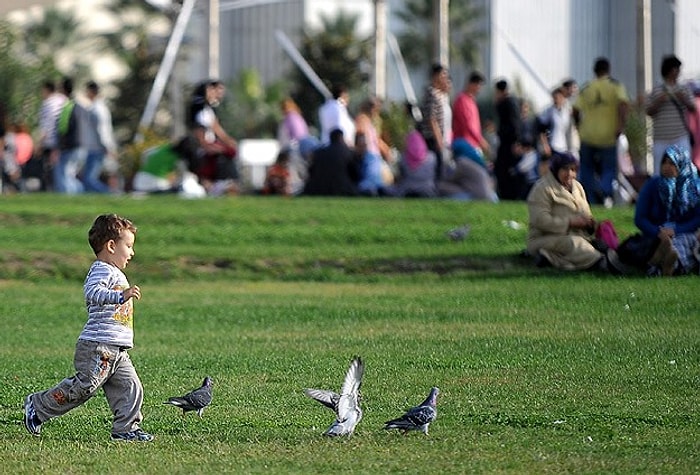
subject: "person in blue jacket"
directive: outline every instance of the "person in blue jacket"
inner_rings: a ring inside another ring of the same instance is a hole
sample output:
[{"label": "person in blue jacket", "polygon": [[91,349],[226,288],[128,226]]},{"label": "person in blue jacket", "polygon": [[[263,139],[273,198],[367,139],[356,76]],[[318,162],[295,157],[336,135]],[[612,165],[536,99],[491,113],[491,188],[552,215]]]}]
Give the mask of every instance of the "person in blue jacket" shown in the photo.
[{"label": "person in blue jacket", "polygon": [[651,275],[669,275],[689,273],[697,268],[700,257],[698,246],[698,231],[700,227],[700,195],[698,173],[690,158],[689,150],[674,145],[667,148],[663,155],[659,175],[654,176],[646,182],[639,194],[635,210],[635,224],[645,237],[658,239],[658,245],[649,263]]}]

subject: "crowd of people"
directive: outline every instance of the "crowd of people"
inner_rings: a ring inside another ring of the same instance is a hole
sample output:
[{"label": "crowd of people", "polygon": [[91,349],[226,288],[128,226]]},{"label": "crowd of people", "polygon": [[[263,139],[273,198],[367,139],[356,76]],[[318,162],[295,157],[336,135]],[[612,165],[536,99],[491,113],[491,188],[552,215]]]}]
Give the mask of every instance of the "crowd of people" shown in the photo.
[{"label": "crowd of people", "polygon": [[[119,185],[115,180],[118,175],[117,146],[113,131],[111,113],[101,96],[98,84],[93,81],[86,82],[81,100],[75,99],[73,80],[65,78],[58,84],[47,80],[41,87],[42,100],[34,137],[28,124],[15,121],[8,130],[2,113],[0,136],[3,145],[0,154],[3,172],[3,191],[19,192],[24,191],[53,191],[64,194],[117,192]],[[111,176],[114,180],[104,177]]]},{"label": "crowd of people", "polygon": [[[579,125],[580,145],[580,160],[569,150],[557,150],[551,146],[556,140],[563,146],[570,143],[565,135],[542,142],[552,149],[547,173],[536,182],[528,196],[529,226],[526,251],[534,257],[537,265],[569,270],[597,269],[619,274],[638,269],[650,276],[671,276],[698,272],[700,265],[700,181],[693,157],[692,131],[689,118],[697,114],[694,95],[688,87],[678,83],[681,65],[677,57],[671,55],[663,58],[661,66],[662,82],[649,93],[646,99],[645,108],[653,123],[654,174],[641,188],[636,201],[634,222],[640,232],[619,243],[614,239],[606,240],[601,232],[603,225],[592,216],[590,203],[607,204],[612,198],[612,184],[618,172],[615,141],[623,130],[628,103],[624,87],[610,78],[610,63],[604,58],[596,60],[594,67],[595,79],[583,87],[573,109],[574,122]],[[553,106],[562,102],[557,90]],[[566,127],[562,130],[570,131],[570,124],[557,118]],[[576,180],[580,170],[581,181]],[[553,118],[558,111],[551,111]]]},{"label": "crowd of people", "polygon": [[[301,110],[291,98],[283,99],[277,137],[280,151],[274,164],[269,167],[261,193],[289,195],[415,197],[489,201],[526,200],[530,217],[527,250],[537,263],[570,270],[595,268],[620,272],[626,264],[644,268],[651,276],[691,272],[700,260],[697,233],[699,222],[697,165],[700,161],[700,119],[696,104],[700,88],[679,81],[682,62],[674,55],[664,56],[660,69],[661,82],[648,93],[644,106],[653,126],[653,177],[639,190],[634,220],[646,242],[644,256],[631,256],[625,247],[622,259],[597,236],[598,223],[592,216],[591,205],[613,206],[620,169],[620,146],[631,104],[624,86],[612,77],[610,61],[602,57],[594,60],[593,77],[580,88],[572,78],[552,88],[550,105],[534,114],[529,103],[513,94],[507,79],[494,80],[491,111],[478,103],[486,78],[477,70],[467,76],[462,89],[452,98],[452,81],[447,67],[434,63],[420,107],[407,104],[406,113],[414,125],[401,144],[387,144],[381,122],[382,100],[371,95],[358,103],[356,114],[351,113],[349,91],[341,84],[332,85],[331,95],[317,110],[318,128],[308,125]],[[58,86],[49,81],[44,83],[35,143],[26,123],[2,123],[2,184],[14,191],[43,190],[69,194],[119,192],[117,149],[109,111],[95,82],[86,82],[81,100],[74,98],[72,81],[66,78]],[[219,80],[205,80],[195,86],[188,103],[187,133],[182,139],[147,150],[131,183],[135,192],[178,192],[197,197],[239,193],[238,143],[221,125],[216,110],[226,91]]]}]

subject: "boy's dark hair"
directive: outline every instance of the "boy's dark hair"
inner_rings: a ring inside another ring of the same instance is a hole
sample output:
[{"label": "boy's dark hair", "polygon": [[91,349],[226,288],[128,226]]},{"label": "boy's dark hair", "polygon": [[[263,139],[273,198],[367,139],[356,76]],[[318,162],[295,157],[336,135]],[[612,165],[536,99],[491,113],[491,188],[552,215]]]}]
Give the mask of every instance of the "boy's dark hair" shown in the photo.
[{"label": "boy's dark hair", "polygon": [[135,234],[137,229],[131,221],[115,214],[105,214],[97,217],[94,222],[89,231],[88,236],[89,243],[91,247],[96,255],[101,251],[106,243],[111,240],[117,241],[120,237],[122,231],[128,230]]},{"label": "boy's dark hair", "polygon": [[46,80],[42,83],[42,87],[46,90],[51,93],[55,92],[56,88],[55,82],[51,80]]},{"label": "boy's dark hair", "polygon": [[663,57],[661,65],[661,77],[666,78],[671,71],[681,67],[682,63],[675,55],[668,55]]},{"label": "boy's dark hair", "polygon": [[500,91],[503,92],[507,90],[508,88],[508,84],[506,80],[504,79],[500,80],[495,83],[495,88]]},{"label": "boy's dark hair", "polygon": [[594,73],[599,76],[610,73],[610,63],[608,59],[604,57],[600,57],[595,60],[594,66]]}]

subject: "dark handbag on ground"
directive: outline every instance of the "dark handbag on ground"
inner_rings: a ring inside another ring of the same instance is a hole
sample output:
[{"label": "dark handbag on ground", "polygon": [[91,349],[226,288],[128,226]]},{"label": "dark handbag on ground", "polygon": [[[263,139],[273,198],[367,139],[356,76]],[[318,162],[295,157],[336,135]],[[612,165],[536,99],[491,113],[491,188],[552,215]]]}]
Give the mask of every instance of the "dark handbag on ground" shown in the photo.
[{"label": "dark handbag on ground", "polygon": [[654,253],[659,242],[658,237],[649,237],[639,233],[630,236],[621,242],[616,250],[619,258],[624,264],[642,269],[646,269],[649,261]]}]

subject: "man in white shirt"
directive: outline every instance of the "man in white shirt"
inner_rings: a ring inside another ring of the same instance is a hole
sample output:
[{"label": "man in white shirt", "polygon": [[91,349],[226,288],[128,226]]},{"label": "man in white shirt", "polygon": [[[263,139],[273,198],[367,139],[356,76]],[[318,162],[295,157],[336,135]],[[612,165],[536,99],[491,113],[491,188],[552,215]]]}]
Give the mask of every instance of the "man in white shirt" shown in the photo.
[{"label": "man in white shirt", "polygon": [[330,98],[319,108],[319,119],[321,131],[321,142],[326,145],[330,143],[330,132],[335,129],[342,130],[345,141],[350,147],[354,146],[355,136],[356,130],[354,122],[348,111],[347,107],[349,100],[349,95],[344,85],[335,85],[332,89],[332,98]]},{"label": "man in white shirt", "polygon": [[544,157],[549,157],[554,152],[568,152],[576,155],[573,143],[573,128],[572,109],[570,104],[566,99],[565,92],[561,86],[552,92],[552,97],[553,103],[540,114],[537,119],[539,128],[539,136],[542,153]]},{"label": "man in white shirt", "polygon": [[100,95],[100,87],[93,81],[89,81],[86,86],[86,96],[89,102],[85,107],[85,125],[82,129],[82,142],[87,151],[87,155],[82,178],[85,192],[106,193],[111,191],[109,186],[100,179],[106,157],[112,160],[116,160],[117,145],[114,137],[111,114],[105,102]]}]

